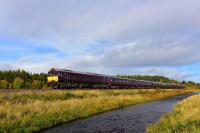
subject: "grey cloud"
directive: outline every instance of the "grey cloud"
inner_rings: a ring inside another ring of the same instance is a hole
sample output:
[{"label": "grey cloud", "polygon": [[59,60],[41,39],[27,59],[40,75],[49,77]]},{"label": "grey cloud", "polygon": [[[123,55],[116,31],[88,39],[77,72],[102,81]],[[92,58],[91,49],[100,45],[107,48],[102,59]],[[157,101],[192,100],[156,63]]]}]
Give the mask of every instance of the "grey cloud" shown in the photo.
[{"label": "grey cloud", "polygon": [[113,46],[112,49],[106,51],[102,56],[100,63],[101,63],[106,66],[115,67],[119,67],[140,66],[174,66],[190,64],[200,61],[200,55],[199,51],[200,45],[199,46],[200,41],[198,40],[194,40],[197,38],[178,38],[174,37],[172,38],[168,38],[165,40],[159,39],[155,39],[130,43],[122,45],[117,46]]},{"label": "grey cloud", "polygon": [[121,1],[89,1],[89,0],[82,2],[77,0],[73,1],[70,0],[66,1],[62,0],[54,1],[49,1],[45,0],[41,1],[37,0],[33,1],[29,0],[20,0],[15,2],[8,0],[2,0],[0,3],[0,20],[1,24],[0,28],[2,32],[0,36],[11,36],[19,38],[28,39],[48,40],[56,42],[56,46],[57,48],[66,50],[68,45],[81,45],[93,42],[99,39],[105,39],[110,40],[118,44],[121,43],[125,43],[139,37],[137,36],[151,36],[154,34],[158,35],[162,33],[176,32],[180,32],[199,29],[199,25],[200,19],[198,14],[200,10],[198,5],[200,4],[197,0],[188,1],[186,0],[160,1],[156,0],[146,1],[133,1],[129,0]]},{"label": "grey cloud", "polygon": [[200,44],[199,46],[200,41],[196,38],[185,36],[187,37],[178,37],[174,36],[176,37],[168,37],[164,38],[152,39],[152,38],[141,41],[137,41],[121,45],[114,45],[111,47],[107,48],[100,52],[95,52],[99,54],[87,54],[76,57],[72,63],[74,67],[77,66],[94,67],[98,66],[105,67],[109,67],[114,68],[118,67],[122,68],[135,67],[141,66],[139,67],[149,66],[153,67],[154,66],[175,66],[173,67],[197,63],[200,61],[200,52],[199,54]]}]

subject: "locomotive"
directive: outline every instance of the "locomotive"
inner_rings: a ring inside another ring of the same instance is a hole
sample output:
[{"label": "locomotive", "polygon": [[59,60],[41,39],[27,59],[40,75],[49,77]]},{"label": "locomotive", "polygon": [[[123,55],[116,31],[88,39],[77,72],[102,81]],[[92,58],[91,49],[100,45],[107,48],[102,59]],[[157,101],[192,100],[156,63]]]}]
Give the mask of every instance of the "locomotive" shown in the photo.
[{"label": "locomotive", "polygon": [[181,89],[185,88],[185,86],[180,84],[175,84],[156,82],[143,80],[139,80],[133,79],[123,78],[112,76],[99,74],[86,72],[81,72],[63,69],[53,68],[48,72],[48,78],[47,76],[48,84],[48,85],[54,88],[69,88],[67,89],[74,88],[93,88],[106,89],[122,88],[120,89],[126,88],[130,88],[128,89],[135,88],[154,88],[173,89]]}]

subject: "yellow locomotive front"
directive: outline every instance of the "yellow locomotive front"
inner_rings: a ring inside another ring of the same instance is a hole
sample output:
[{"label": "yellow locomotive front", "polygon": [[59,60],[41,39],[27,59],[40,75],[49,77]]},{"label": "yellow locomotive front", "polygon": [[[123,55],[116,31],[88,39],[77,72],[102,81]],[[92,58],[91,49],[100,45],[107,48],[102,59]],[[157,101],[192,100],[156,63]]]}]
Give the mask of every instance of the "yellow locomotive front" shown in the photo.
[{"label": "yellow locomotive front", "polygon": [[59,78],[55,70],[53,69],[52,69],[48,72],[47,83],[48,81],[48,86],[50,86],[54,88],[57,88],[58,86]]},{"label": "yellow locomotive front", "polygon": [[47,77],[47,79],[48,83],[53,82],[58,82],[58,76],[53,76],[51,75]]}]

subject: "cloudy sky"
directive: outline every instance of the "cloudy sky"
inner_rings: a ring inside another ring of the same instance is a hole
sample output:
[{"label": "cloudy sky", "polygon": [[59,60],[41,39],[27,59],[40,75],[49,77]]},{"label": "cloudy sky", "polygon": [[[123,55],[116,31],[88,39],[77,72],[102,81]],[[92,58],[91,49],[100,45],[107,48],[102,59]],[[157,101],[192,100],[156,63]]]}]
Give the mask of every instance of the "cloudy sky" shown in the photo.
[{"label": "cloudy sky", "polygon": [[47,72],[50,67],[55,67],[83,71],[95,72],[105,74],[134,74],[157,75],[162,75],[179,80],[192,80],[200,82],[200,1],[198,0],[0,0],[0,69],[4,70],[21,68],[31,72]]}]

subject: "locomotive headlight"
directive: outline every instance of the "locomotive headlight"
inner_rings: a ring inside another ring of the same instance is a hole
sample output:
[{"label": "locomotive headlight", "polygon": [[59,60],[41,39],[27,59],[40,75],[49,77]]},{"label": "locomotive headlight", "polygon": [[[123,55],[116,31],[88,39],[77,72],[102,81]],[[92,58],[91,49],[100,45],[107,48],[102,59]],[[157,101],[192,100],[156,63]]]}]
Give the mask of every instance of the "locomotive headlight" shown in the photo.
[{"label": "locomotive headlight", "polygon": [[58,76],[48,76],[47,79],[48,82],[57,82],[58,80]]}]

